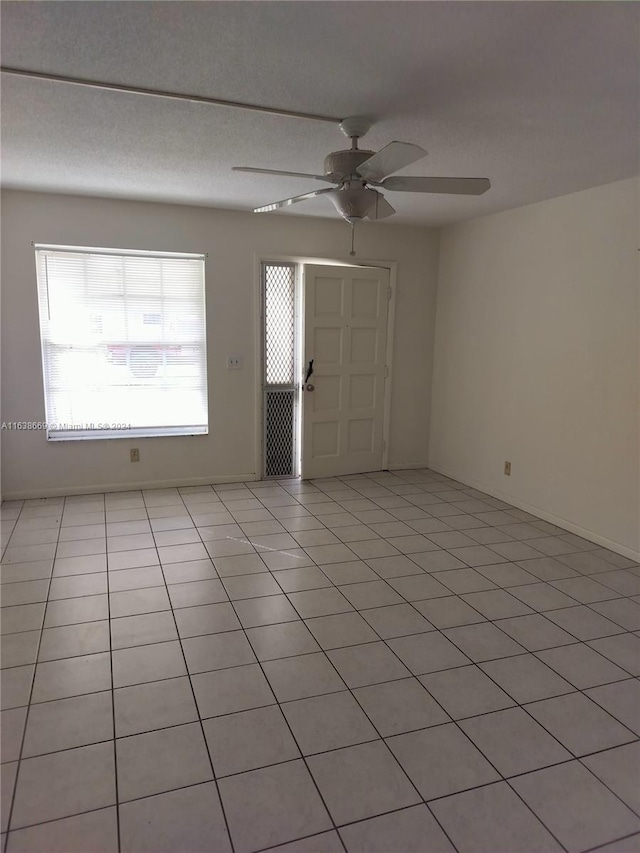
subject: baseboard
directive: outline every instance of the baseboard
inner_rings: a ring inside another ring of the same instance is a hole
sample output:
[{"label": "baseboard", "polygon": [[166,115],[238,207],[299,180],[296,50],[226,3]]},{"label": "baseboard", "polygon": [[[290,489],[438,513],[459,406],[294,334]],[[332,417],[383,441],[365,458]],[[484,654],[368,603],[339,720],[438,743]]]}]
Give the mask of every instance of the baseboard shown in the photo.
[{"label": "baseboard", "polygon": [[3,501],[22,500],[49,497],[69,496],[148,489],[171,488],[204,485],[211,485],[242,482],[253,482],[259,479],[254,472],[241,474],[188,478],[120,483],[98,484],[83,486],[64,486],[52,489],[45,489],[4,492]]},{"label": "baseboard", "polygon": [[392,471],[424,469],[428,468],[428,463],[424,461],[419,462],[405,462],[393,464],[389,465],[387,470]]},{"label": "baseboard", "polygon": [[489,487],[484,483],[460,475],[434,463],[430,463],[425,467],[459,482],[462,482],[489,495],[525,511],[594,543],[640,563],[640,552],[612,540],[534,505],[516,498],[509,494],[493,487]]}]

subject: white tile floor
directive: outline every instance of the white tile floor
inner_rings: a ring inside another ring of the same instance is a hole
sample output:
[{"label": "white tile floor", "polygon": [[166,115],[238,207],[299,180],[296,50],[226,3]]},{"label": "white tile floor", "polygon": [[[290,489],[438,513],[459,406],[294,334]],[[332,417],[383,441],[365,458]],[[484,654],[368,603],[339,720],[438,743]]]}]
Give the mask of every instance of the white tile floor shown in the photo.
[{"label": "white tile floor", "polygon": [[2,841],[8,851],[106,851],[290,851],[517,853],[533,851],[640,851],[640,566],[479,492],[427,470],[348,477],[314,482],[263,482],[23,501],[2,505]]}]

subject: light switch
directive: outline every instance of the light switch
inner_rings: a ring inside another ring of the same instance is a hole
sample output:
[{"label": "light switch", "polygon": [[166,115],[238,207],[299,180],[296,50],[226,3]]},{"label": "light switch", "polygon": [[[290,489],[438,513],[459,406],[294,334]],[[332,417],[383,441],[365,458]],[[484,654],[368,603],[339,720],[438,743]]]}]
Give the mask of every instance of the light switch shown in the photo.
[{"label": "light switch", "polygon": [[231,370],[234,369],[241,369],[242,365],[242,360],[240,356],[228,355],[227,358],[227,369]]}]

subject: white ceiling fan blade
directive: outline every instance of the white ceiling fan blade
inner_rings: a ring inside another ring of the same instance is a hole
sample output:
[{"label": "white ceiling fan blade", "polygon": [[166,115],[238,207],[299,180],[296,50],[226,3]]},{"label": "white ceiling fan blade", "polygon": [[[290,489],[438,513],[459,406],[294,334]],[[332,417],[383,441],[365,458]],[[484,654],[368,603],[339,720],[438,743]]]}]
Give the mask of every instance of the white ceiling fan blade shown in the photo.
[{"label": "white ceiling fan blade", "polygon": [[327,188],[314,191],[286,199],[266,205],[254,209],[253,213],[269,212],[286,207],[307,199],[310,199],[323,194],[336,192],[333,188]]},{"label": "white ceiling fan blade", "polygon": [[365,180],[373,182],[382,181],[385,177],[414,162],[426,156],[427,152],[419,146],[408,143],[393,141],[387,145],[359,166],[357,171]]},{"label": "white ceiling fan blade", "polygon": [[393,214],[397,211],[389,204],[381,193],[377,193],[377,197],[376,204],[367,215],[367,219],[372,220],[376,220],[385,218]]},{"label": "white ceiling fan blade", "polygon": [[233,171],[262,174],[269,174],[274,175],[296,177],[325,181],[331,183],[337,183],[331,175],[319,175],[302,173],[267,169],[248,167],[232,167]]},{"label": "white ceiling fan blade", "polygon": [[490,189],[491,185],[490,180],[486,178],[427,177],[396,176],[388,178],[382,182],[381,186],[386,190],[397,191],[431,193],[474,195],[480,195]]}]

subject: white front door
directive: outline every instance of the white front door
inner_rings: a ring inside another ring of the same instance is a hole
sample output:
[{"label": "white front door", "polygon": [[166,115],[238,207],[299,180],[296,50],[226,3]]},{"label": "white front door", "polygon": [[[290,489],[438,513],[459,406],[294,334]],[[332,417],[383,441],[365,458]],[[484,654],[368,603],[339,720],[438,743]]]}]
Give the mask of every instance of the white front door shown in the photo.
[{"label": "white front door", "polygon": [[376,471],[382,468],[386,344],[389,291],[389,270],[377,268],[304,265],[304,273],[303,380],[312,361],[313,372],[305,384],[302,396],[302,477],[306,479]]}]

